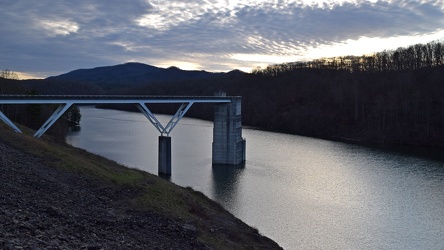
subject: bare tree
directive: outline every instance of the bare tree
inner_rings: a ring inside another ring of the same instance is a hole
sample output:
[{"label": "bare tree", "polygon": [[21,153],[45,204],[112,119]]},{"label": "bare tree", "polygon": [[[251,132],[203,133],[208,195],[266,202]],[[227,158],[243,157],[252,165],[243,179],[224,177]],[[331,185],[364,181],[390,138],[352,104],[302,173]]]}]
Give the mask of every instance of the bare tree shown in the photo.
[{"label": "bare tree", "polygon": [[19,78],[17,74],[17,73],[14,72],[8,69],[6,69],[0,72],[0,78],[16,80],[20,79]]}]

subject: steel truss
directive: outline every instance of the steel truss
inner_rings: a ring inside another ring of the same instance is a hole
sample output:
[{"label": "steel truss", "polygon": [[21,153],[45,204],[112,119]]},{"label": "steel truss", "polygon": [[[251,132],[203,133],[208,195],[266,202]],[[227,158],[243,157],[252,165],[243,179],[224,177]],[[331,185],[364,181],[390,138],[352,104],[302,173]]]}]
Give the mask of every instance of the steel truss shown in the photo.
[{"label": "steel truss", "polygon": [[173,129],[178,123],[182,118],[191,106],[192,106],[193,102],[189,102],[187,103],[183,103],[176,112],[166,126],[163,126],[145,104],[146,103],[136,103],[137,107],[154,126],[161,134],[163,137],[166,133],[166,136],[170,136],[169,135]]},{"label": "steel truss", "polygon": [[[17,95],[0,95],[0,104],[58,104],[60,105],[38,130],[35,132],[34,137],[39,138],[74,104],[81,105],[108,104],[135,104],[136,106],[163,136],[169,136],[173,129],[179,122],[194,103],[229,103],[233,97],[212,96],[208,97],[203,96],[197,97],[171,96],[110,96],[106,95],[94,96],[39,96]],[[146,105],[148,103],[180,103],[181,105],[168,123],[164,127]],[[5,114],[0,111],[0,119],[17,132],[23,133]]]}]

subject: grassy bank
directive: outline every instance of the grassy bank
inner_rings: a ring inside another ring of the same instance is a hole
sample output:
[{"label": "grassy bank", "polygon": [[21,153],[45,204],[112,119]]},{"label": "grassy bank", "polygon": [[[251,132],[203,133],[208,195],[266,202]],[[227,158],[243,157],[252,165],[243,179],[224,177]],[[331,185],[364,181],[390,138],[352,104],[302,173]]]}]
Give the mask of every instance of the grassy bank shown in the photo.
[{"label": "grassy bank", "polygon": [[152,211],[179,222],[184,225],[196,234],[198,240],[211,248],[218,249],[279,249],[278,245],[269,239],[259,234],[257,230],[248,226],[201,193],[188,188],[181,187],[151,174],[138,170],[124,167],[115,162],[73,147],[47,136],[37,140],[31,136],[32,131],[23,127],[24,134],[16,133],[9,128],[2,124],[0,128],[0,139],[12,146],[38,157],[45,165],[78,175],[85,176],[103,187],[116,189],[129,194],[115,201],[121,207],[139,211]]}]

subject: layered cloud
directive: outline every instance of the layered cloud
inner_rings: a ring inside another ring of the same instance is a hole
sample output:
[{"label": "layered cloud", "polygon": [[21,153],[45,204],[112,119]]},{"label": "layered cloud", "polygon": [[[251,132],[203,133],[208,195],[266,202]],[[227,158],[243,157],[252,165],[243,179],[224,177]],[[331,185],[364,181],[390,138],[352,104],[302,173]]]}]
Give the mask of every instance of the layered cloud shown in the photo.
[{"label": "layered cloud", "polygon": [[116,64],[131,61],[137,61],[159,66],[176,66],[189,69],[202,69],[214,71],[226,71],[237,68],[245,70],[274,63],[310,59],[316,57],[353,54],[361,54],[438,39],[444,36],[444,4],[441,0],[421,1],[406,0],[302,1],[280,0],[271,1],[259,0],[254,1],[212,0],[170,1],[153,0],[113,1],[51,1],[47,0],[31,1],[4,0],[0,4],[0,14],[2,18],[0,42],[0,67],[16,71],[47,75],[59,74],[74,69]]}]

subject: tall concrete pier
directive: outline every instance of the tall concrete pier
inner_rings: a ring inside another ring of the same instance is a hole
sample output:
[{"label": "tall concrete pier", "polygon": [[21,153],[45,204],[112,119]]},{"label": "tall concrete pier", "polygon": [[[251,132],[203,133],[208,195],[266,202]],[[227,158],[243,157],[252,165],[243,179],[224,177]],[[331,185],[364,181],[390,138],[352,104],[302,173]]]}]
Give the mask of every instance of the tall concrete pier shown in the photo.
[{"label": "tall concrete pier", "polygon": [[167,175],[171,175],[171,137],[167,136],[159,136],[158,155],[158,173],[161,174]]},{"label": "tall concrete pier", "polygon": [[215,104],[214,113],[213,143],[212,152],[212,164],[221,164],[234,165],[243,164],[246,159],[246,141],[242,137],[241,108],[241,97],[230,97],[231,102],[227,103],[219,103]]}]

